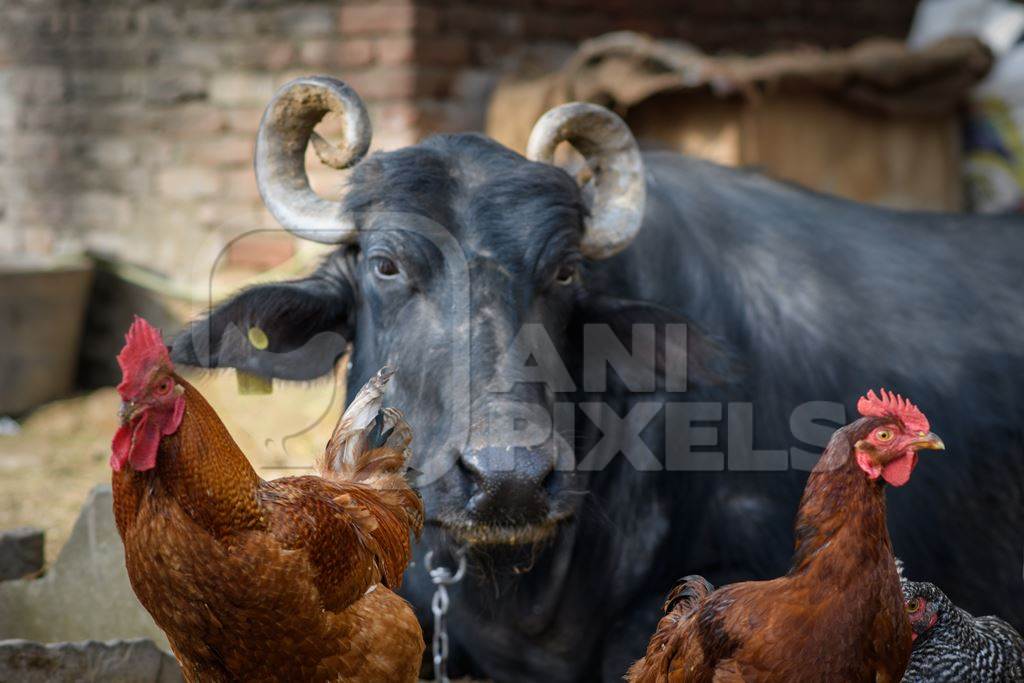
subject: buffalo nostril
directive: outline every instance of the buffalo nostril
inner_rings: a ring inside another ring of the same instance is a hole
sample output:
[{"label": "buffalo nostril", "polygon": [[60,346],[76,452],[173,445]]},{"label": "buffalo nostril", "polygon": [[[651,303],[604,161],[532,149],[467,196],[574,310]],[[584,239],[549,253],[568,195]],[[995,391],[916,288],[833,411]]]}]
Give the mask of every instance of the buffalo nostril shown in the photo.
[{"label": "buffalo nostril", "polygon": [[[546,485],[553,470],[552,462],[544,453],[526,449],[507,449],[499,446],[467,452],[460,460],[460,467],[471,484],[465,511],[474,519],[480,522],[499,525],[514,525],[534,523],[542,520],[548,515],[549,505]],[[514,453],[514,460],[508,457]]]},{"label": "buffalo nostril", "polygon": [[457,460],[457,465],[459,469],[465,476],[469,480],[475,484],[478,483],[483,475],[479,467],[471,460],[460,454]]},{"label": "buffalo nostril", "polygon": [[466,504],[466,510],[469,515],[475,519],[488,519],[500,516],[500,510],[492,509],[497,505],[494,497],[480,490],[476,490],[469,498]]}]

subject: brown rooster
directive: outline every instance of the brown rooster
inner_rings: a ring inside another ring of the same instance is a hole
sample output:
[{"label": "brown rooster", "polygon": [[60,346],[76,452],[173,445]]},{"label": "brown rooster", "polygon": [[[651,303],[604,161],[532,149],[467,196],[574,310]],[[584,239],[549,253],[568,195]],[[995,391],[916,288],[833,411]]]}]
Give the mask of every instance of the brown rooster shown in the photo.
[{"label": "brown rooster", "polygon": [[387,374],[382,371],[365,386],[339,421],[319,466],[320,476],[301,476],[262,481],[210,406],[192,386],[176,375],[158,330],[136,317],[118,360],[123,372],[121,426],[113,440],[112,466],[115,520],[124,543],[127,568],[136,595],[168,637],[188,681],[316,680],[415,681],[424,648],[423,635],[410,606],[395,593],[410,557],[410,533],[421,531],[423,504],[404,479],[411,433],[398,410],[380,408]]},{"label": "brown rooster", "polygon": [[808,480],[796,519],[796,550],[791,570],[783,577],[768,581],[739,583],[716,590],[700,577],[688,577],[672,593],[645,656],[629,670],[628,679],[637,683],[749,681],[767,682],[834,681],[899,682],[910,655],[912,639],[886,523],[884,482],[898,487],[907,483],[916,464],[919,450],[944,448],[942,441],[929,431],[928,419],[911,403],[883,390],[880,397],[871,392],[857,403],[862,418],[836,431]]}]

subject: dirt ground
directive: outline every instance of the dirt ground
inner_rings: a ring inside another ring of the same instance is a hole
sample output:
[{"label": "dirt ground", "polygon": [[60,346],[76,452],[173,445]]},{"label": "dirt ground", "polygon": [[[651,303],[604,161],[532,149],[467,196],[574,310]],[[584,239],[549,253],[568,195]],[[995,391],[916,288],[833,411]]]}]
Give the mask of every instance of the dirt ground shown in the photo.
[{"label": "dirt ground", "polygon": [[[37,526],[46,530],[46,563],[54,562],[69,533],[88,492],[96,483],[109,482],[110,442],[118,425],[116,415],[120,401],[114,388],[105,388],[80,396],[55,402],[39,408],[22,421],[20,434],[0,437],[0,529],[22,526]],[[321,451],[343,407],[344,378],[310,383],[275,383],[272,394],[240,394],[234,371],[222,371],[214,373],[183,374],[211,403],[258,472],[263,478],[273,478],[303,471]]]}]

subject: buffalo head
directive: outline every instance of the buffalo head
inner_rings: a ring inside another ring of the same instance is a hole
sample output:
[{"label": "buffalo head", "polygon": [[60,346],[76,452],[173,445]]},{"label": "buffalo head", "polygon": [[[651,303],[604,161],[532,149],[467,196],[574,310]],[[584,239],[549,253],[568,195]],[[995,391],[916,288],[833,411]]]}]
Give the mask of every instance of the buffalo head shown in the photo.
[{"label": "buffalo head", "polygon": [[[439,135],[407,148],[365,156],[371,137],[369,120],[359,97],[341,81],[318,77],[295,80],[277,92],[263,116],[256,148],[256,175],[267,208],[286,229],[299,237],[339,245],[312,275],[302,280],[257,286],[241,292],[180,335],[173,346],[175,361],[210,367],[234,367],[270,378],[309,379],[325,375],[351,344],[348,386],[358,388],[383,364],[397,369],[388,400],[405,411],[415,431],[414,445],[429,520],[468,542],[513,544],[540,541],[573,513],[584,483],[573,470],[575,432],[561,429],[552,414],[559,397],[579,390],[578,336],[589,312],[610,306],[620,317],[630,306],[605,298],[591,265],[626,248],[640,229],[645,200],[644,168],[634,138],[620,118],[600,106],[576,103],[555,108],[539,120],[530,138],[528,159],[479,134]],[[303,155],[310,140],[322,162],[336,168],[353,167],[344,201],[328,201],[310,190]],[[559,143],[567,142],[586,160],[579,181],[552,161]],[[340,113],[345,129],[340,147],[326,141],[312,130],[327,112]],[[261,349],[250,343],[252,328],[260,329]]]}]

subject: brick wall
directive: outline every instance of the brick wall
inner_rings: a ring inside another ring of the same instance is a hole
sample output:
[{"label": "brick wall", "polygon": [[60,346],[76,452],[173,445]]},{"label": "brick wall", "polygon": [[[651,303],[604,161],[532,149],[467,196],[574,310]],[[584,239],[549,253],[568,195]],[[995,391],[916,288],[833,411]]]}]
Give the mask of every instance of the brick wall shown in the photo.
[{"label": "brick wall", "polygon": [[[0,252],[45,252],[86,246],[125,255],[187,280],[197,277],[229,238],[249,229],[275,227],[259,201],[251,168],[252,147],[259,116],[275,87],[294,76],[323,71],[349,81],[366,100],[375,126],[374,147],[387,149],[407,144],[430,132],[482,128],[485,102],[499,74],[524,47],[565,52],[581,39],[624,27],[689,40],[708,50],[756,50],[801,42],[844,46],[870,34],[904,35],[913,12],[914,0],[725,0],[683,3],[660,0],[492,0],[477,3],[440,0],[312,0],[300,3],[281,0],[90,0],[5,0],[0,6]],[[336,194],[341,176],[310,164],[317,191]]]},{"label": "brick wall", "polygon": [[[350,81],[367,101],[375,127],[375,148],[406,145],[416,137],[412,30],[421,11],[407,2],[392,2],[388,7],[331,1],[160,2],[140,0],[6,0],[0,7],[0,252],[42,252],[89,247],[129,256],[142,263],[186,277],[193,263],[208,264],[226,240],[248,229],[276,227],[259,201],[252,170],[252,150],[260,114],[276,86],[293,77],[321,71]],[[337,191],[339,176],[311,163],[315,186],[326,192]]]}]

